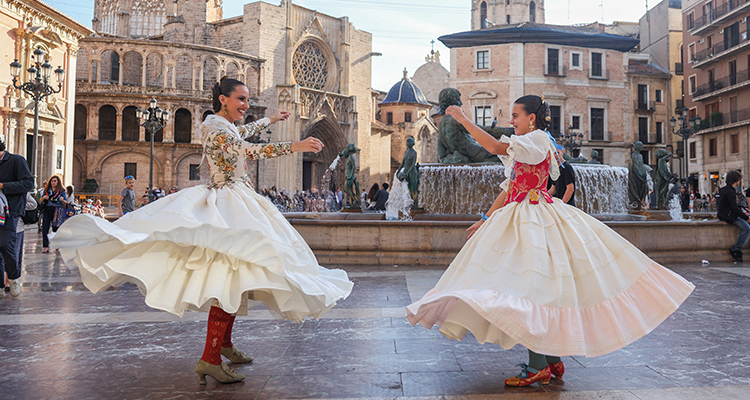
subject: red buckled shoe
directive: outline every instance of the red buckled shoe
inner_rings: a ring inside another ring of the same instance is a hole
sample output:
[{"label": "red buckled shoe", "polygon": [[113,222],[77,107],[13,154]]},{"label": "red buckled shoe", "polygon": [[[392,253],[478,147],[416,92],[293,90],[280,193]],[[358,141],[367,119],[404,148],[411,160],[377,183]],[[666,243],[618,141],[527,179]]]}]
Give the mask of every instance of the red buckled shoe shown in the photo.
[{"label": "red buckled shoe", "polygon": [[551,364],[548,366],[552,375],[554,375],[555,378],[560,379],[564,376],[565,368],[563,363],[562,361],[557,363]]},{"label": "red buckled shoe", "polygon": [[528,386],[539,381],[540,385],[549,384],[551,377],[550,367],[548,366],[541,370],[534,369],[525,364],[518,364],[522,369],[521,373],[516,376],[508,378],[504,381],[506,385],[520,387]]}]

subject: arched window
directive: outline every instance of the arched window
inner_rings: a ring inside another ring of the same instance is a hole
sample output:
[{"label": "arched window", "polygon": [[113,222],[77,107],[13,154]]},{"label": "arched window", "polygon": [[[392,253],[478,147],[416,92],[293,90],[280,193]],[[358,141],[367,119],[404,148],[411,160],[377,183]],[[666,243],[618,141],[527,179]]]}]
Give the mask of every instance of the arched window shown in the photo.
[{"label": "arched window", "polygon": [[129,51],[123,55],[123,84],[140,86],[142,82],[143,57],[138,51]]},{"label": "arched window", "polygon": [[122,141],[139,141],[139,127],[138,122],[136,118],[136,106],[128,106],[123,110],[122,133]]},{"label": "arched window", "polygon": [[487,26],[487,6],[486,2],[483,1],[480,5],[480,24],[481,28],[486,28]]},{"label": "arched window", "polygon": [[190,111],[183,108],[179,108],[175,113],[174,132],[174,139],[176,143],[191,143],[191,137],[192,117]]},{"label": "arched window", "polygon": [[531,1],[533,2],[530,2],[530,21],[531,23],[535,23],[535,17],[536,9],[535,2]]},{"label": "arched window", "polygon": [[75,107],[74,133],[74,140],[85,140],[87,133],[87,107],[81,104],[76,104]]},{"label": "arched window", "polygon": [[210,110],[208,110],[204,112],[202,116],[202,121],[206,121],[205,120],[209,114],[210,115],[214,114],[214,111]]},{"label": "arched window", "polygon": [[117,116],[116,109],[110,105],[104,105],[99,110],[98,139],[103,140],[112,141],[116,140]]},{"label": "arched window", "polygon": [[120,61],[119,63],[120,58],[118,53],[113,51],[111,54],[111,66],[110,81],[115,82],[119,82],[120,66]]}]

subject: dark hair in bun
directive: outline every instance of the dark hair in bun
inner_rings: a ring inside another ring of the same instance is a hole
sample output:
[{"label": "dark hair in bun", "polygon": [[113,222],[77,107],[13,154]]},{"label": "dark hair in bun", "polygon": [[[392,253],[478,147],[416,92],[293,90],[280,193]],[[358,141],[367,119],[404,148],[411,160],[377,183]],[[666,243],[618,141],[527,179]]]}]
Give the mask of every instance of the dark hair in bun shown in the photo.
[{"label": "dark hair in bun", "polygon": [[217,113],[221,111],[222,105],[219,99],[220,94],[226,97],[231,96],[238,86],[245,86],[245,84],[235,79],[229,78],[225,76],[220,79],[220,82],[215,83],[212,89],[212,95],[214,112]]},{"label": "dark hair in bun", "polygon": [[536,120],[535,125],[537,129],[546,130],[550,124],[550,113],[549,115],[550,108],[548,103],[543,101],[541,97],[534,95],[527,95],[516,100],[515,103],[523,106],[524,111],[529,115],[534,114],[536,115]]}]

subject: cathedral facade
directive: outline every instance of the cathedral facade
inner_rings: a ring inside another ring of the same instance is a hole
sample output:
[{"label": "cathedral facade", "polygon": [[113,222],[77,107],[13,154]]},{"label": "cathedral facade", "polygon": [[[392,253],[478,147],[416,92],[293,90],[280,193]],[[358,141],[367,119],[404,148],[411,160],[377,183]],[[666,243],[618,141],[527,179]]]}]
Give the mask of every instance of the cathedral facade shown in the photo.
[{"label": "cathedral facade", "polygon": [[135,117],[136,107],[145,108],[152,97],[172,115],[163,130],[155,134],[154,185],[159,187],[190,186],[205,182],[200,174],[201,148],[198,133],[201,122],[211,111],[211,86],[224,75],[247,83],[252,99],[245,121],[252,121],[280,110],[290,110],[292,118],[272,126],[269,132],[261,133],[261,139],[273,141],[297,141],[313,135],[324,142],[325,148],[320,154],[300,153],[250,164],[250,178],[261,186],[298,190],[316,187],[327,169],[347,143],[354,143],[359,149],[360,181],[363,185],[388,180],[390,173],[390,135],[371,134],[374,107],[371,77],[372,38],[370,33],[356,29],[347,17],[337,18],[284,1],[277,5],[260,2],[246,4],[242,16],[223,18],[220,0],[96,0],[94,26],[97,35],[82,40],[76,88],[77,93],[74,180],[80,184],[88,179],[96,179],[102,193],[120,188],[124,176],[135,170],[139,190],[147,185],[150,139]]}]

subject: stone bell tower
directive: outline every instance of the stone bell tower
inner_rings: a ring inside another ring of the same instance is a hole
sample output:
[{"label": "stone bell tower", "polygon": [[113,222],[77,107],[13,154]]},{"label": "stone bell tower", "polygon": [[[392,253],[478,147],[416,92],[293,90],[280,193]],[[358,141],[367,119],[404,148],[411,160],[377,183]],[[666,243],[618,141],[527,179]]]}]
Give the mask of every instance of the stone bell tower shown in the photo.
[{"label": "stone bell tower", "polygon": [[544,0],[472,0],[472,15],[471,30],[477,30],[525,22],[540,23],[544,23]]}]

